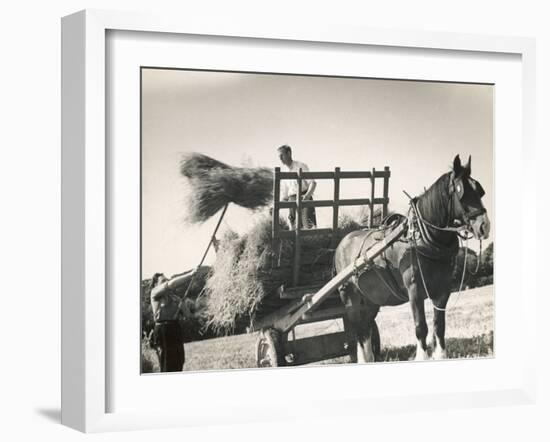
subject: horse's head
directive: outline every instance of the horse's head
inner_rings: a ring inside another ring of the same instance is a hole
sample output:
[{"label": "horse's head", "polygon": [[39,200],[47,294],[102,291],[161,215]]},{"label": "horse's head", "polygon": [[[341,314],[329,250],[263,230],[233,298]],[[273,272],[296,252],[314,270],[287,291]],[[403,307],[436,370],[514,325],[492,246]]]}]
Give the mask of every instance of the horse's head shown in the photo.
[{"label": "horse's head", "polygon": [[482,202],[482,198],[485,193],[480,183],[471,177],[471,157],[469,157],[467,164],[463,166],[458,154],[454,159],[453,170],[450,175],[449,186],[449,190],[452,201],[452,213],[453,221],[465,227],[473,234],[476,239],[487,239],[490,231],[490,222],[485,208]]}]

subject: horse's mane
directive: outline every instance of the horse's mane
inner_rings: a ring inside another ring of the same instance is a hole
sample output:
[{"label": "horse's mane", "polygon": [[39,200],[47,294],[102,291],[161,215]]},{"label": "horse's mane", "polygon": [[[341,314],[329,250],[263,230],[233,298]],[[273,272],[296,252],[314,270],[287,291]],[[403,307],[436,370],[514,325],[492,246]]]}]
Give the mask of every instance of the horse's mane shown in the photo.
[{"label": "horse's mane", "polygon": [[448,193],[449,179],[449,174],[447,173],[438,178],[423,194],[418,197],[418,207],[423,218],[434,225],[445,226],[448,221],[449,199]]}]

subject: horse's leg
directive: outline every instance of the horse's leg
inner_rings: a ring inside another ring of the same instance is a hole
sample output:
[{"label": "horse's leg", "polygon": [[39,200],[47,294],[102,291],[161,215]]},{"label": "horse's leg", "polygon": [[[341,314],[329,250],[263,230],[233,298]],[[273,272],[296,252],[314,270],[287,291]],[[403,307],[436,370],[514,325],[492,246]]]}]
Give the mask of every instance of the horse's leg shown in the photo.
[{"label": "horse's leg", "polygon": [[352,362],[364,363],[375,362],[375,355],[372,340],[372,331],[375,317],[378,312],[378,307],[365,302],[357,291],[349,284],[340,289],[340,296],[346,307],[346,325],[350,330],[349,335],[353,336],[349,344],[353,346],[350,352]]},{"label": "horse's leg", "polygon": [[372,328],[372,321],[367,322],[361,321],[361,323],[358,331],[357,350],[358,359],[358,363],[368,363],[375,362],[376,359],[372,343],[372,336],[371,332]]},{"label": "horse's leg", "polygon": [[[433,358],[436,359],[446,359],[447,357],[445,341],[446,313],[444,310],[439,310],[434,308],[433,329],[433,349],[434,347]],[[445,309],[449,295],[448,293],[447,295],[435,301],[439,309]]]},{"label": "horse's leg", "polygon": [[374,318],[372,325],[371,333],[372,337],[372,345],[375,358],[375,361],[381,361],[381,341],[378,327],[376,322]]},{"label": "horse's leg", "polygon": [[345,313],[343,319],[347,342],[350,358],[352,363],[357,363],[357,325],[360,320],[359,309],[359,305],[353,305],[351,293],[353,290],[349,284],[345,284],[339,288],[339,293],[341,300],[345,307]]},{"label": "horse's leg", "polygon": [[360,308],[360,321],[358,329],[358,340],[357,344],[358,362],[366,363],[375,362],[380,355],[380,340],[377,327],[375,322],[375,318],[379,311],[379,307],[371,303],[360,294],[355,292],[359,298]]},{"label": "horse's leg", "polygon": [[415,330],[417,341],[416,360],[427,360],[428,356],[426,338],[428,333],[428,329],[425,316],[424,304],[424,300],[418,290],[418,285],[414,282],[408,287],[410,303],[415,325]]},{"label": "horse's leg", "polygon": [[447,355],[446,356],[445,339],[445,312],[434,309],[434,319],[433,323],[434,327],[433,336],[433,358],[438,360],[441,359],[446,359]]}]

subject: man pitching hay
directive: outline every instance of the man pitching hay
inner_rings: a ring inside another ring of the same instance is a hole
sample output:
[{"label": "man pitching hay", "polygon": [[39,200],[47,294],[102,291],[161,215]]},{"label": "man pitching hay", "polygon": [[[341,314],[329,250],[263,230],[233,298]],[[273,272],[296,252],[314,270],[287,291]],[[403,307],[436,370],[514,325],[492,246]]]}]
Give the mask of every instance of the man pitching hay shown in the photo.
[{"label": "man pitching hay", "polygon": [[[301,189],[298,189],[298,182],[291,180],[286,180],[282,181],[282,200],[289,201],[296,201],[299,192],[302,196],[302,200],[313,200],[313,196],[316,186],[316,181],[312,179],[302,179],[301,185]],[[310,171],[308,166],[304,163],[292,159],[292,151],[290,146],[286,145],[282,145],[277,149],[280,161],[285,167],[285,171],[290,172],[299,172],[300,168],[304,172]],[[302,209],[301,228],[306,229],[316,228],[316,214],[314,206]],[[295,229],[296,215],[296,209],[290,208],[288,218],[291,228]]]},{"label": "man pitching hay", "polygon": [[184,318],[190,318],[192,315],[185,303],[185,298],[181,298],[175,294],[174,290],[192,278],[194,270],[188,272],[169,280],[162,273],[157,273],[152,277],[151,304],[155,324],[150,345],[157,351],[161,372],[173,372],[182,370],[185,360],[183,328],[180,321]]}]

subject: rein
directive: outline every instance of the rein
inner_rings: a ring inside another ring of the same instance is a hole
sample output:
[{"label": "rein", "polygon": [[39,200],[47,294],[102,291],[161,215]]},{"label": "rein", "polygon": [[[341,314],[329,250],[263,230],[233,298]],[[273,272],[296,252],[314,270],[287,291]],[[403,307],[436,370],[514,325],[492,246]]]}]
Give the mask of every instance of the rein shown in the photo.
[{"label": "rein", "polygon": [[[464,261],[461,279],[459,289],[456,295],[455,302],[453,303],[453,307],[455,306],[462,292],[463,285],[465,277],[467,266],[468,252],[467,254],[468,246],[468,241],[466,238],[466,244],[463,248],[464,252]],[[431,302],[434,309],[438,311],[444,312],[448,309],[436,306],[428,291],[418,256],[418,253],[416,249],[416,241],[414,245],[418,267],[426,294],[428,298]],[[479,265],[480,259],[478,254],[478,262],[476,270],[473,274],[475,275],[479,269]],[[481,251],[481,239],[480,241],[480,253]]]},{"label": "rein", "polygon": [[480,240],[479,243],[479,251],[477,257],[477,262],[475,271],[473,272],[468,271],[470,275],[474,276],[475,275],[478,273],[480,266],[481,261],[482,245],[482,240]]}]

